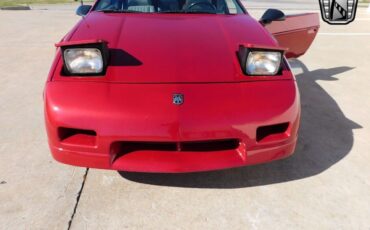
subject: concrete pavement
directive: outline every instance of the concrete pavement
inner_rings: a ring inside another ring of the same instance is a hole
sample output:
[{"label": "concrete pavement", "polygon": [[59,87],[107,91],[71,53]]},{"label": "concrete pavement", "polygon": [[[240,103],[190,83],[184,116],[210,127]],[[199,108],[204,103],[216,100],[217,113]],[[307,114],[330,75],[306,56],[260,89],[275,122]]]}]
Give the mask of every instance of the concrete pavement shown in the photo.
[{"label": "concrete pavement", "polygon": [[[370,15],[365,9],[359,9],[356,21],[348,26],[330,26],[323,23],[319,35],[308,53],[298,60],[290,62],[296,74],[301,93],[302,107],[302,123],[298,148],[294,156],[285,160],[263,165],[213,172],[174,175],[162,174],[120,173],[112,171],[79,168],[63,165],[54,161],[48,151],[42,113],[42,90],[54,53],[53,45],[72,27],[79,18],[75,16],[71,6],[44,10],[45,6],[29,11],[0,11],[0,146],[0,229],[100,229],[298,229],[370,229],[370,149],[370,89],[369,61],[370,57]],[[292,10],[292,0],[284,4],[287,13],[304,12],[301,8]],[[263,13],[259,4],[250,12],[257,17]]]},{"label": "concrete pavement", "polygon": [[0,111],[0,181],[5,182],[0,185],[0,229],[65,229],[71,217],[76,200],[76,196],[81,186],[85,169],[68,167],[55,162],[51,157],[48,150],[43,118],[43,104],[42,97],[43,87],[55,50],[53,46],[76,21],[73,12],[47,11],[19,11],[15,12],[0,11],[0,20]]}]

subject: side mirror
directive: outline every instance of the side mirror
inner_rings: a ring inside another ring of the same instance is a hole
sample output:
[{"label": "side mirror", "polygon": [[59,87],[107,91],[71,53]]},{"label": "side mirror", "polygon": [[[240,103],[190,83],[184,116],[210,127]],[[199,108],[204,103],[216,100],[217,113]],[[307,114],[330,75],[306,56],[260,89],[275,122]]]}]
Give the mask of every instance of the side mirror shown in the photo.
[{"label": "side mirror", "polygon": [[267,24],[271,23],[273,21],[281,21],[285,20],[285,15],[282,11],[275,9],[268,9],[263,15],[260,20],[260,23],[264,25]]},{"label": "side mirror", "polygon": [[92,6],[90,5],[81,5],[77,8],[76,13],[79,16],[83,16],[87,15],[87,14],[90,10]]}]

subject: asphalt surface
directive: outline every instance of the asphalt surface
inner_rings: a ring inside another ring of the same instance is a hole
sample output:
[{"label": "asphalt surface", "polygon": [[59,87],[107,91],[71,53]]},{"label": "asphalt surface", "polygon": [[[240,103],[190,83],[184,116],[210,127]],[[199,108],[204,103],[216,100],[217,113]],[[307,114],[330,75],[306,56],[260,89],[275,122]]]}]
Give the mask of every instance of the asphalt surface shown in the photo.
[{"label": "asphalt surface", "polygon": [[[0,203],[0,229],[249,229],[370,229],[370,120],[370,72],[370,12],[365,8],[359,8],[356,21],[347,26],[330,26],[322,22],[320,33],[308,53],[300,59],[291,62],[300,88],[302,104],[302,123],[298,147],[294,156],[285,160],[263,165],[212,172],[174,175],[162,174],[119,173],[112,171],[79,168],[60,164],[54,161],[49,152],[44,128],[42,90],[55,50],[53,46],[79,19],[74,13],[72,5],[34,6],[32,11],[0,11]],[[285,8],[287,13],[314,11],[319,8],[311,1],[300,4],[293,1],[279,1],[280,8]],[[278,3],[247,2],[252,14],[258,17],[263,13],[262,9]]]}]

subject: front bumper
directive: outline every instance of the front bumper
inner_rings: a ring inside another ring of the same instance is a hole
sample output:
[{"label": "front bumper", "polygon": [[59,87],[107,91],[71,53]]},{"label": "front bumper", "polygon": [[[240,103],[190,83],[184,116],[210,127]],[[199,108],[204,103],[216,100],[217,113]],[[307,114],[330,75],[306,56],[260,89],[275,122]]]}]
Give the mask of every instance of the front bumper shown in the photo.
[{"label": "front bumper", "polygon": [[[290,80],[266,81],[238,83],[194,84],[121,84],[86,82],[47,82],[45,90],[45,115],[49,144],[54,158],[62,163],[86,167],[129,171],[152,172],[188,172],[214,170],[268,162],[286,157],[293,153],[296,144],[300,113],[299,97],[295,81]],[[115,150],[115,142],[136,142],[161,143],[210,141],[232,139],[240,141],[237,148],[207,151],[160,151],[153,149],[143,149],[125,153]],[[280,133],[273,133],[259,140],[256,133],[259,127],[272,125],[288,123],[287,129]],[[93,131],[90,136],[82,132],[64,139],[61,135],[61,128]],[[184,104],[178,106],[171,103],[174,92],[184,94]]]}]

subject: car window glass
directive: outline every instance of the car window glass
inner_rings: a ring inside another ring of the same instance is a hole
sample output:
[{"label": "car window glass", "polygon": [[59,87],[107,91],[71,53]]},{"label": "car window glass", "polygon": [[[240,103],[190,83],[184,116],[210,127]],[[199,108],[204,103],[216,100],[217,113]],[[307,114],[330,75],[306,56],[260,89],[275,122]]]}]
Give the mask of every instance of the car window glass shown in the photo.
[{"label": "car window glass", "polygon": [[99,0],[96,5],[94,10],[97,11],[127,12],[155,13],[203,13],[226,14],[242,14],[243,12],[239,4],[236,0]]}]

